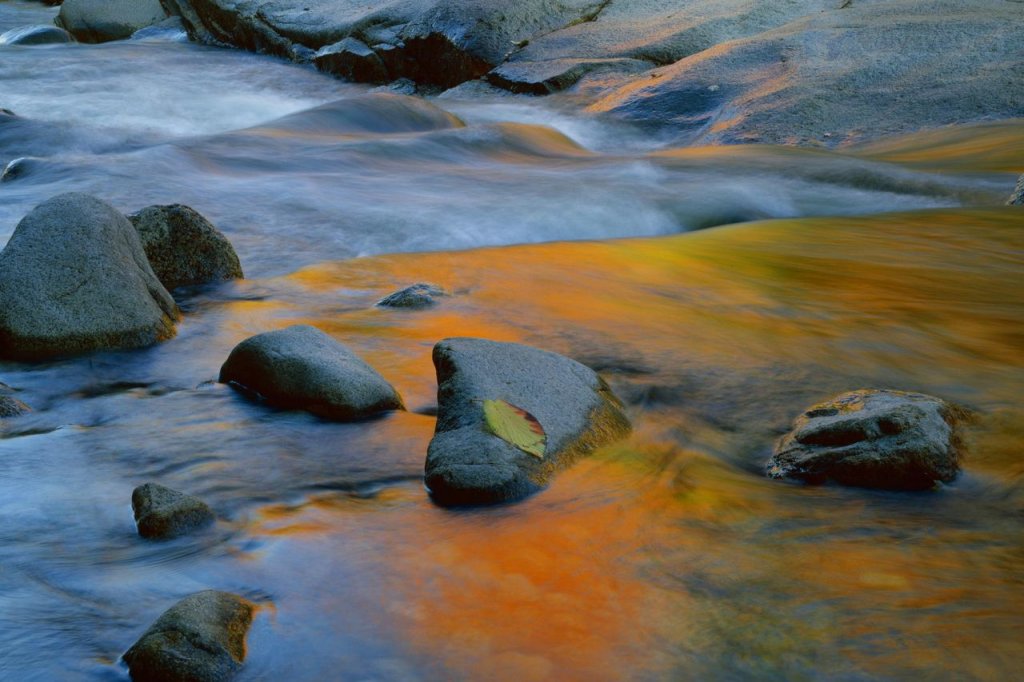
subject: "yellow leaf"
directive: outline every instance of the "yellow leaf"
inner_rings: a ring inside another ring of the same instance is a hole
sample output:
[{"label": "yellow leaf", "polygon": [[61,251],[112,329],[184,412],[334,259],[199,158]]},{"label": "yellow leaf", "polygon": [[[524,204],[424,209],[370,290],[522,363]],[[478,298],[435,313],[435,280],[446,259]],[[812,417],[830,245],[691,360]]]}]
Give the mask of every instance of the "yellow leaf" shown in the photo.
[{"label": "yellow leaf", "polygon": [[503,400],[486,400],[482,402],[486,426],[492,433],[521,450],[540,459],[544,458],[546,443],[546,434],[538,420],[530,413]]}]

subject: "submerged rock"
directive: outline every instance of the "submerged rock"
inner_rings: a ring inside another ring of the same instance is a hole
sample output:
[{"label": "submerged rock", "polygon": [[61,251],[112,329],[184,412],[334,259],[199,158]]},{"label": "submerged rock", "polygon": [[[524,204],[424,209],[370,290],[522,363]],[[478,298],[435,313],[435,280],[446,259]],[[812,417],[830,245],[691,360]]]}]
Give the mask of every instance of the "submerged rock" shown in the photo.
[{"label": "submerged rock", "polygon": [[18,416],[28,413],[32,411],[31,407],[19,400],[10,396],[0,395],[0,418],[6,418]]},{"label": "submerged rock", "polygon": [[957,429],[959,411],[940,399],[922,394],[883,390],[860,390],[846,393],[810,408],[795,421],[793,430],[779,441],[768,464],[767,473],[772,478],[797,478],[814,484],[831,480],[848,485],[885,489],[922,490],[932,488],[938,482],[951,482],[960,471],[960,450]]},{"label": "submerged rock", "polygon": [[50,25],[31,26],[15,28],[0,34],[0,45],[33,45],[56,44],[74,42],[74,38],[70,33],[59,27]]},{"label": "submerged rock", "polygon": [[238,257],[228,239],[213,225],[195,210],[187,206],[176,204],[148,207],[128,217],[138,232],[143,247],[154,272],[166,289],[171,290],[182,286],[204,284],[244,277]]},{"label": "submerged rock", "polygon": [[376,371],[346,347],[325,333],[311,326],[299,325],[281,330],[260,334],[244,341],[234,348],[221,369],[219,381],[230,384],[276,407],[304,410],[327,419],[345,421],[365,419],[386,411],[404,409],[401,398],[392,386]]},{"label": "submerged rock", "polygon": [[[564,356],[522,345],[471,338],[453,338],[437,343],[432,354],[437,371],[439,411],[435,433],[428,450],[425,469],[426,483],[435,501],[443,505],[490,504],[520,499],[542,488],[554,474],[600,446],[626,436],[631,427],[618,401],[601,378],[589,368]],[[516,430],[515,419],[522,419],[522,425],[543,433],[545,442],[528,445],[498,434],[494,421],[484,414],[486,406],[498,404],[506,412],[524,411],[528,416],[511,416],[511,428]]]},{"label": "submerged rock", "polygon": [[136,31],[164,20],[169,16],[158,0],[65,0],[55,21],[57,25],[67,30],[82,42],[97,43],[128,38]]},{"label": "submerged rock", "polygon": [[19,157],[9,161],[0,174],[0,183],[11,182],[31,174],[42,165],[43,160],[35,157]]},{"label": "submerged rock", "polygon": [[1021,175],[1014,191],[1007,202],[1007,205],[1020,205],[1024,206],[1024,175]]},{"label": "submerged rock", "polygon": [[140,536],[151,539],[170,539],[213,523],[215,517],[210,507],[200,499],[154,483],[147,483],[136,488],[132,495],[132,507],[138,530]]},{"label": "submerged rock", "polygon": [[378,302],[376,306],[413,309],[421,309],[433,306],[437,303],[436,298],[448,296],[448,294],[444,289],[428,283],[417,283],[389,295]]},{"label": "submerged rock", "polygon": [[224,682],[237,673],[245,658],[245,637],[252,623],[254,604],[237,595],[213,590],[206,590],[186,597],[163,613],[132,647],[122,657],[128,665],[131,677],[136,682]]},{"label": "submerged rock", "polygon": [[0,256],[0,357],[21,360],[37,360],[104,349],[126,349],[146,346],[173,337],[178,312],[172,298],[154,275],[132,224],[111,205],[86,194],[70,193],[55,197],[34,208],[18,225]]}]

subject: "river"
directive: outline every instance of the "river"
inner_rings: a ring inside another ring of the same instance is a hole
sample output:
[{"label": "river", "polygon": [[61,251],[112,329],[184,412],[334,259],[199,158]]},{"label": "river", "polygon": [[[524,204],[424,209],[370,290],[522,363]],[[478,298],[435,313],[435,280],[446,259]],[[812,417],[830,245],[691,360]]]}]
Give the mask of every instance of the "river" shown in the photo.
[{"label": "river", "polygon": [[[0,363],[0,378],[36,411],[0,425],[0,680],[126,680],[120,656],[159,613],[186,594],[209,587],[241,593],[260,604],[240,680],[824,680],[1013,679],[1024,664],[1019,638],[1024,612],[1024,419],[1024,211],[1001,206],[1024,166],[1024,123],[1016,121],[946,129],[844,151],[771,147],[673,148],[621,123],[578,115],[568,101],[479,94],[422,99],[353,85],[271,58],[192,44],[172,31],[105,45],[0,46],[0,105],[19,115],[0,124],[0,167],[24,157],[0,190],[0,240],[33,206],[62,191],[89,191],[128,212],[156,203],[187,203],[211,219],[235,244],[248,279],[186,294],[178,337],[152,348],[36,364]],[[510,507],[451,511],[431,505],[421,481],[436,401],[431,346],[458,334],[522,342],[570,355],[600,371],[625,403],[636,432],[565,472],[540,494]],[[862,386],[924,391],[974,409],[965,474],[941,490],[909,494],[779,483],[761,475],[773,441],[805,406]],[[296,323],[314,324],[352,347],[397,386],[410,410],[367,423],[339,424],[253,405],[213,380],[231,348],[247,336]],[[201,496],[221,517],[210,532],[161,544],[137,538],[130,508],[131,489],[150,479]],[[431,281],[457,294],[429,311],[375,309],[380,297],[415,281]],[[33,3],[0,1],[0,31],[52,21],[55,10]]]}]

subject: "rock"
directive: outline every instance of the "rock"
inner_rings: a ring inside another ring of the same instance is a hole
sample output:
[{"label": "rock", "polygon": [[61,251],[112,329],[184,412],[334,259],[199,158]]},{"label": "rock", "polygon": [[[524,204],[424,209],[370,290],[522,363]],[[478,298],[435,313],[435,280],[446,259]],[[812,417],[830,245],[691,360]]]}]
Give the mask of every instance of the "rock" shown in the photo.
[{"label": "rock", "polygon": [[[425,467],[426,483],[435,501],[442,505],[490,504],[521,499],[544,487],[552,475],[598,447],[625,436],[631,428],[618,400],[598,375],[580,363],[557,354],[517,344],[470,338],[452,338],[439,342],[432,353],[437,372],[439,408],[435,434],[429,446]],[[534,416],[548,439],[541,459],[491,432],[484,415],[484,401],[503,401]]]},{"label": "rock", "polygon": [[177,204],[148,207],[128,217],[137,231],[153,271],[166,289],[172,290],[182,286],[205,284],[244,277],[238,257],[228,239],[213,225],[200,214],[188,206]]},{"label": "rock", "polygon": [[0,183],[10,182],[29,175],[43,164],[42,159],[31,157],[20,157],[11,160],[4,168],[0,176]]},{"label": "rock", "polygon": [[385,83],[390,80],[388,70],[380,57],[364,43],[354,38],[349,37],[331,45],[322,48],[313,55],[312,61],[319,70],[341,76],[353,81],[367,83]]},{"label": "rock", "polygon": [[131,222],[110,205],[86,194],[71,193],[57,196],[34,208],[18,225],[0,256],[0,357],[19,360],[37,360],[104,349],[126,349],[147,346],[174,336],[178,312],[172,298],[154,275]]},{"label": "rock", "polygon": [[1007,201],[1007,205],[1020,205],[1024,206],[1024,175],[1021,175],[1013,193]]},{"label": "rock", "polygon": [[140,537],[152,539],[170,539],[183,535],[212,523],[215,519],[213,512],[202,500],[154,483],[147,483],[136,488],[132,495],[132,506]]},{"label": "rock", "polygon": [[12,29],[0,34],[0,45],[32,45],[55,44],[74,42],[74,37],[66,31],[56,26],[44,25],[36,25]]},{"label": "rock", "polygon": [[347,348],[322,331],[308,325],[297,325],[282,330],[260,334],[244,341],[235,347],[222,367],[219,379],[255,396],[270,405],[286,409],[301,409],[330,420],[347,421],[365,419],[386,411],[404,409],[401,398],[390,384],[372,368]]},{"label": "rock", "polygon": [[378,302],[376,306],[413,309],[421,309],[433,306],[437,303],[436,298],[449,296],[444,289],[428,283],[417,283],[389,295]]},{"label": "rock", "polygon": [[1019,116],[1024,85],[1024,12],[1003,0],[875,0],[811,13],[772,30],[722,43],[635,79],[598,101],[590,110],[680,134],[679,140],[706,145],[746,142],[822,144],[833,145],[946,125]]},{"label": "rock", "polygon": [[181,18],[176,17],[169,17],[162,21],[143,28],[136,31],[130,36],[131,40],[140,40],[163,39],[173,38],[182,41],[187,41],[187,31]]},{"label": "rock", "polygon": [[860,390],[846,393],[810,408],[794,422],[793,430],[779,441],[766,470],[771,478],[798,478],[814,484],[830,480],[847,485],[885,489],[920,490],[933,488],[937,481],[949,482],[955,479],[960,469],[960,449],[957,427],[961,411],[937,398],[921,394],[884,390]]},{"label": "rock", "polygon": [[132,647],[122,656],[128,666],[132,680],[136,682],[224,682],[237,673],[245,658],[245,637],[252,623],[254,604],[237,595],[213,590],[206,590],[186,597],[163,613]]},{"label": "rock", "polygon": [[135,32],[148,26],[164,21],[169,16],[161,5],[160,0],[65,0],[55,21],[58,26],[65,29],[82,42],[97,43],[128,38]]},{"label": "rock", "polygon": [[0,418],[6,418],[19,416],[33,411],[28,405],[19,400],[10,396],[0,395]]}]

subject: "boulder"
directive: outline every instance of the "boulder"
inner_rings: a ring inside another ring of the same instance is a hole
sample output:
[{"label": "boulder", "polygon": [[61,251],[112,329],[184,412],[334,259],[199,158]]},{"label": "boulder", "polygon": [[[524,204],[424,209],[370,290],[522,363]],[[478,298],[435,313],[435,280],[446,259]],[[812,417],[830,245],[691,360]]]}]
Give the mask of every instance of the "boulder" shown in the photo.
[{"label": "boulder", "polygon": [[[555,473],[602,445],[623,437],[631,430],[619,402],[602,379],[588,367],[563,356],[523,345],[470,338],[452,338],[439,342],[432,353],[438,379],[438,415],[435,434],[429,446],[425,468],[426,484],[436,502],[444,506],[490,504],[521,499],[541,489]],[[507,415],[510,429],[528,428],[527,433],[543,434],[543,442],[527,445],[512,436],[487,412],[496,409],[499,417]]]},{"label": "boulder", "polygon": [[0,418],[6,418],[18,416],[31,412],[31,408],[26,404],[19,400],[10,396],[0,395]]},{"label": "boulder", "polygon": [[158,0],[64,0],[55,22],[60,27],[65,29],[82,42],[97,43],[128,38],[136,31],[164,20],[169,16]]},{"label": "boulder", "polygon": [[1024,175],[1021,175],[1017,183],[1015,190],[1008,200],[1006,205],[1019,205],[1024,206]]},{"label": "boulder", "polygon": [[237,673],[245,658],[245,639],[253,618],[254,604],[237,595],[213,590],[206,590],[186,597],[163,613],[131,648],[123,656],[134,682],[224,682]]},{"label": "boulder", "polygon": [[176,204],[148,207],[128,217],[138,233],[146,255],[154,272],[165,288],[171,290],[182,286],[204,284],[244,277],[237,254],[228,240],[220,231],[200,214],[188,206]]},{"label": "boulder", "polygon": [[74,42],[74,37],[63,29],[50,25],[38,25],[12,29],[0,34],[0,45],[32,45],[55,44]]},{"label": "boulder", "polygon": [[312,60],[315,66],[321,71],[334,74],[353,81],[365,83],[387,83],[390,79],[388,70],[380,56],[364,43],[352,37],[348,37],[336,43],[322,48],[315,53]]},{"label": "boulder", "polygon": [[215,519],[212,509],[200,499],[154,483],[147,483],[136,488],[132,494],[132,507],[139,535],[149,539],[171,539],[211,524]]},{"label": "boulder", "polygon": [[117,209],[94,197],[76,192],[57,196],[34,208],[18,225],[0,256],[0,357],[21,360],[37,360],[104,349],[126,349],[146,346],[173,337],[178,312],[172,298],[154,275],[133,226]]},{"label": "boulder", "polygon": [[349,421],[369,418],[386,411],[404,409],[401,398],[392,386],[376,371],[343,345],[318,329],[305,325],[297,325],[281,330],[260,334],[244,341],[234,348],[221,369],[219,381],[233,386],[272,406],[287,409],[301,409],[330,420]]},{"label": "boulder", "polygon": [[812,407],[797,418],[791,431],[779,441],[766,469],[770,478],[796,478],[811,483],[821,483],[830,480],[847,485],[898,490],[923,490],[933,488],[937,482],[951,482],[960,471],[960,444],[957,428],[962,411],[937,398],[921,394],[884,390],[860,390],[846,393]]},{"label": "boulder", "polygon": [[414,309],[421,309],[433,306],[437,303],[437,298],[445,297],[449,295],[444,289],[428,283],[418,283],[391,294],[379,301],[376,305],[382,307]]}]

